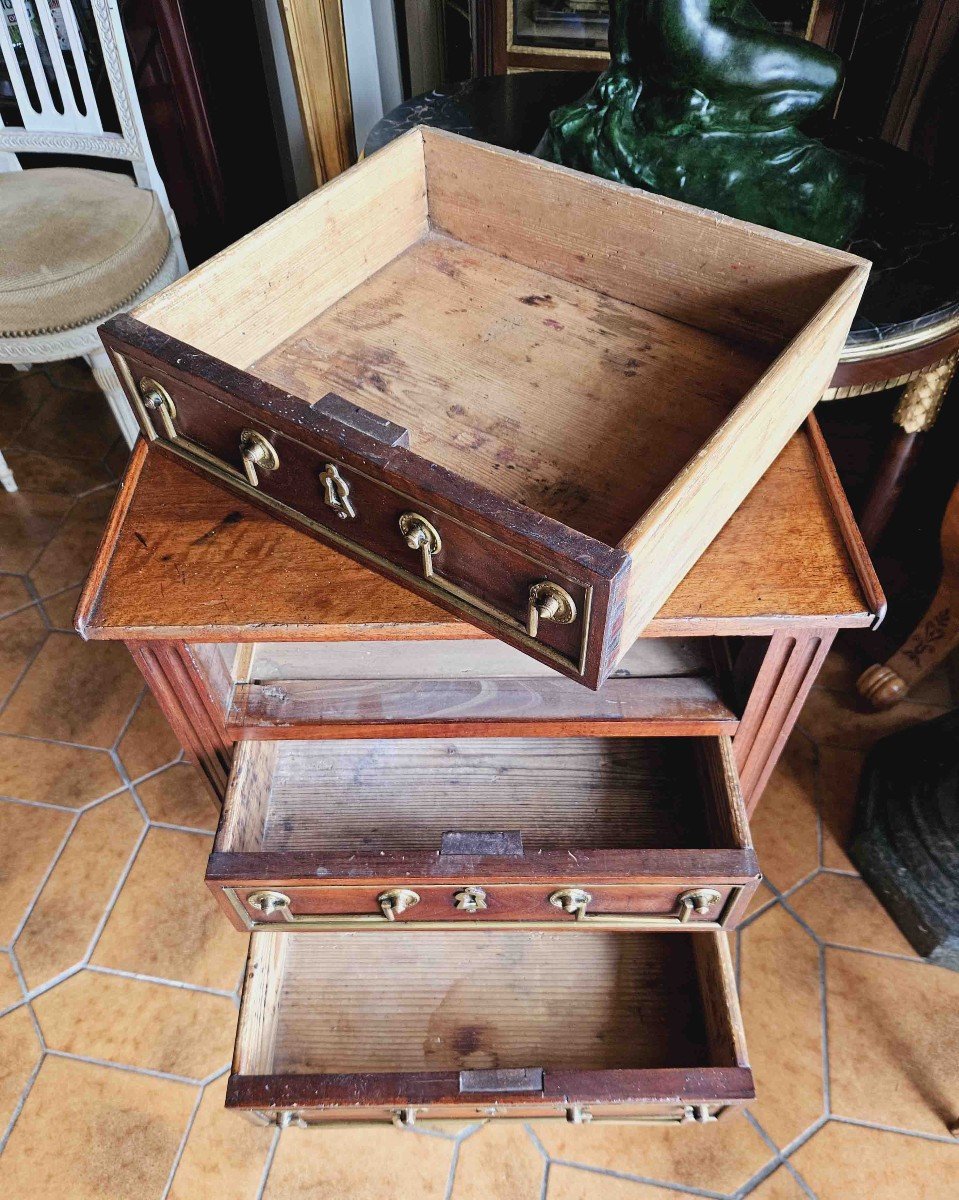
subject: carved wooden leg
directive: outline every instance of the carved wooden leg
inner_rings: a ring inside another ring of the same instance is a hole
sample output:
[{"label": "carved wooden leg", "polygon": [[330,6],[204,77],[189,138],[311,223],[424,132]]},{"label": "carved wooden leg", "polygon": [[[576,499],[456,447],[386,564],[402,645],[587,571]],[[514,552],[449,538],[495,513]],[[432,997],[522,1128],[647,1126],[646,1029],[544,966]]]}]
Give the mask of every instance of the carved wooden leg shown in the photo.
[{"label": "carved wooden leg", "polygon": [[922,438],[935,424],[943,399],[956,370],[959,354],[954,354],[906,385],[893,415],[895,428],[876,478],[858,521],[866,546],[873,548],[889,522],[922,443]]},{"label": "carved wooden leg", "polygon": [[939,664],[959,642],[959,483],[947,503],[941,531],[942,576],[938,590],[925,614],[904,644],[886,663],[871,666],[864,671],[857,682],[857,690],[877,710],[891,707],[906,695],[910,689]]},{"label": "carved wooden leg", "polygon": [[188,756],[199,768],[219,805],[223,803],[232,755],[232,744],[227,738],[210,698],[206,684],[185,646],[178,642],[126,642],[127,646],[164,715]]},{"label": "carved wooden leg", "polygon": [[113,414],[128,446],[132,448],[140,431],[128,400],[107,353],[101,348],[86,356],[86,360],[91,369],[97,384],[105,396]]},{"label": "carved wooden leg", "polygon": [[751,815],[776,764],[835,637],[835,629],[819,629],[798,635],[776,634],[771,639],[745,708],[740,725],[733,739],[733,747],[740,775],[747,812]]}]

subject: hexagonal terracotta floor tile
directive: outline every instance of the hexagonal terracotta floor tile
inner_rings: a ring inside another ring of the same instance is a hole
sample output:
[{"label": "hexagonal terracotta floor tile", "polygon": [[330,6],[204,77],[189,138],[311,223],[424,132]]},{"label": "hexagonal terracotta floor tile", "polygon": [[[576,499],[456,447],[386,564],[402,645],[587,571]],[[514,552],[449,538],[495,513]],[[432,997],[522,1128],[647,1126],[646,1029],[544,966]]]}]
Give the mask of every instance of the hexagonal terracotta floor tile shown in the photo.
[{"label": "hexagonal terracotta floor tile", "polygon": [[691,1193],[664,1189],[640,1182],[620,1178],[562,1164],[552,1164],[550,1168],[546,1200],[695,1200]]},{"label": "hexagonal terracotta floor tile", "polygon": [[0,620],[0,703],[4,700],[28,666],[47,636],[47,628],[38,607],[34,605]]},{"label": "hexagonal terracotta floor tile", "polygon": [[209,789],[196,767],[188,763],[179,763],[159,772],[137,785],[137,792],[151,821],[213,832],[216,828],[219,813]]},{"label": "hexagonal terracotta floor tile", "polygon": [[78,499],[55,534],[31,568],[30,576],[40,596],[45,596],[70,586],[82,583],[88,573],[113,502],[115,488],[111,485]]},{"label": "hexagonal terracotta floor tile", "polygon": [[915,952],[880,902],[865,882],[857,876],[841,875],[823,872],[807,883],[790,897],[790,905],[824,942],[915,957]]},{"label": "hexagonal terracotta floor tile", "polygon": [[749,1108],[764,1130],[781,1147],[790,1143],[822,1116],[824,1109],[823,1060],[819,948],[782,906],[776,906],[757,918],[740,934],[740,995],[748,1052],[755,1076],[757,1099]]},{"label": "hexagonal terracotta floor tile", "polygon": [[0,795],[72,808],[80,808],[118,789],[122,781],[107,752],[35,740],[34,738],[0,735]]},{"label": "hexagonal terracotta floor tile", "polygon": [[27,1200],[57,1197],[72,1200],[145,1200],[162,1194],[197,1095],[195,1086],[47,1055],[9,1139],[0,1168],[5,1194]]},{"label": "hexagonal terracotta floor tile", "polygon": [[44,876],[54,859],[71,824],[73,814],[50,809],[0,800],[0,846],[4,847],[0,866],[0,945],[9,945],[16,929],[34,898]]},{"label": "hexagonal terracotta floor tile", "polygon": [[450,1140],[377,1126],[369,1129],[341,1129],[331,1126],[322,1130],[323,1152],[317,1154],[316,1143],[309,1130],[286,1129],[281,1136],[264,1195],[264,1200],[342,1200],[347,1196],[352,1200],[441,1200],[446,1195],[454,1144]]},{"label": "hexagonal terracotta floor tile", "polygon": [[41,892],[16,943],[18,960],[29,988],[36,988],[81,962],[127,865],[145,824],[129,793],[125,792],[82,813],[65,847]]},{"label": "hexagonal terracotta floor tile", "polygon": [[792,1156],[791,1160],[815,1194],[823,1200],[953,1200],[959,1192],[959,1146],[830,1121]]},{"label": "hexagonal terracotta floor tile", "polygon": [[204,835],[150,828],[91,959],[95,964],[230,991],[238,986],[245,961],[248,939],[229,925],[203,880],[212,838]]},{"label": "hexagonal terracotta floor tile", "polygon": [[4,1133],[20,1102],[23,1093],[42,1055],[42,1048],[27,1004],[21,1005],[0,1018],[0,1097],[0,1138]]},{"label": "hexagonal terracotta floor tile", "polygon": [[540,1200],[547,1161],[520,1122],[505,1121],[500,1123],[491,1122],[469,1136],[461,1143],[450,1200],[470,1200],[481,1195],[486,1200]]},{"label": "hexagonal terracotta floor tile", "polygon": [[236,1009],[230,999],[190,989],[111,975],[84,969],[39,995],[33,1004],[47,1047],[81,1056],[203,1081],[230,1062],[235,1029]]},{"label": "hexagonal terracotta floor tile", "polygon": [[255,1200],[275,1133],[272,1127],[257,1125],[224,1108],[227,1080],[225,1076],[206,1086],[167,1200],[195,1200],[207,1196],[235,1200]]},{"label": "hexagonal terracotta floor tile", "polygon": [[530,1122],[532,1127],[549,1155],[564,1162],[596,1167],[642,1177],[647,1180],[732,1194],[759,1172],[774,1154],[753,1125],[741,1114],[736,1114],[709,1125],[658,1128],[646,1126],[614,1125],[575,1126],[547,1121]]},{"label": "hexagonal terracotta floor tile", "polygon": [[826,980],[832,1113],[919,1132],[943,1135],[959,1114],[959,974],[921,962],[896,959],[852,951],[826,950]]},{"label": "hexagonal terracotta floor tile", "polygon": [[60,633],[51,633],[0,717],[0,731],[24,735],[35,735],[42,730],[44,737],[89,746],[109,748],[114,744],[141,691],[142,680],[124,646],[118,643],[84,643],[78,637]]},{"label": "hexagonal terracotta floor tile", "polygon": [[814,798],[816,749],[802,734],[794,733],[764,792],[750,824],[761,870],[772,885],[784,892],[819,866],[819,823]]},{"label": "hexagonal terracotta floor tile", "polygon": [[180,747],[168,724],[151,693],[145,692],[118,746],[118,754],[130,778],[134,780],[173,761],[180,754]]}]

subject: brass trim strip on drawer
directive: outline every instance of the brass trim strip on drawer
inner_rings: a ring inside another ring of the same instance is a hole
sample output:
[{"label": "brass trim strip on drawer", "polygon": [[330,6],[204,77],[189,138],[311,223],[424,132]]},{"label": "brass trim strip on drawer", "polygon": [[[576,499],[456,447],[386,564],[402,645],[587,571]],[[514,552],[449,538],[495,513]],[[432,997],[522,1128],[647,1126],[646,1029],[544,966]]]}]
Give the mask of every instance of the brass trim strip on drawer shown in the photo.
[{"label": "brass trim strip on drawer", "polygon": [[[150,420],[128,366],[121,355],[113,353],[115,364],[125,383],[136,413],[148,439],[159,442],[187,461],[199,462],[241,492],[337,544],[347,547],[369,562],[377,564],[405,580],[451,600],[458,611],[467,617],[478,610],[493,623],[542,656],[567,667],[571,666],[581,675],[585,674],[593,600],[593,585],[575,581],[584,591],[581,637],[578,659],[570,658],[528,634],[525,623],[475,597],[435,572],[429,577],[414,573],[295,509],[250,485],[244,473],[181,434],[172,439],[159,434]],[[418,502],[384,481],[351,466],[344,470],[392,493],[412,505]],[[497,539],[444,512],[443,519],[457,525],[473,536],[495,543]],[[535,573],[551,573],[556,569],[527,552],[510,547],[511,551],[540,569]],[[200,389],[196,389],[210,400],[219,403]]]},{"label": "brass trim strip on drawer", "polygon": [[[308,1129],[325,1125],[336,1128],[359,1129],[382,1128],[388,1117],[393,1126],[401,1130],[412,1131],[422,1122],[445,1119],[429,1116],[429,1105],[418,1109],[411,1107],[388,1110],[380,1120],[373,1118],[351,1120],[329,1117],[324,1121],[324,1110],[287,1109],[270,1112],[260,1109],[251,1111],[251,1115],[268,1125],[274,1125],[282,1129],[293,1127]],[[727,1106],[721,1106],[715,1115],[710,1104],[685,1104],[677,1111],[660,1114],[644,1114],[617,1116],[594,1115],[586,1104],[573,1104],[567,1106],[564,1114],[536,1117],[537,1120],[561,1121],[572,1124],[590,1124],[656,1126],[716,1122]],[[493,1104],[477,1112],[466,1104],[461,1119],[486,1121],[502,1115],[496,1111],[503,1104]],[[522,1119],[523,1113],[520,1108],[515,1119]],[[307,1119],[307,1115],[316,1117],[312,1121]]]},{"label": "brass trim strip on drawer", "polygon": [[[224,886],[222,890],[247,931],[293,932],[343,929],[364,930],[411,929],[437,931],[449,931],[458,925],[464,928],[491,930],[531,929],[549,931],[564,929],[591,929],[601,925],[630,930],[661,931],[675,930],[696,931],[721,931],[727,927],[728,918],[744,889],[744,885],[731,886],[722,911],[714,921],[683,921],[680,915],[654,916],[645,913],[587,914],[586,919],[561,920],[523,919],[470,919],[474,914],[452,910],[448,920],[411,918],[397,922],[383,912],[317,914],[289,914],[284,905],[278,905],[274,911],[283,913],[282,921],[269,921],[252,918],[238,891],[249,889]],[[605,887],[633,890],[664,886],[660,883],[611,885]],[[307,887],[314,891],[317,885],[309,884],[275,891],[287,899],[286,893]],[[486,884],[498,889],[532,886],[528,884]],[[253,895],[268,889],[250,888]]]}]

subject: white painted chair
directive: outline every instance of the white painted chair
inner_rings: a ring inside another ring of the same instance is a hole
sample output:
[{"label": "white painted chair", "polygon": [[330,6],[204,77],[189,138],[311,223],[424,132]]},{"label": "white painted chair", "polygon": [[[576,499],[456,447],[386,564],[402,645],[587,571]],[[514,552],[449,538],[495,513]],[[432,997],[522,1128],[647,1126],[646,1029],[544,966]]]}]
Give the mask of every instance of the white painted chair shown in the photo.
[{"label": "white painted chair", "polygon": [[[177,225],[151,153],[134,85],[116,0],[10,0],[0,8],[0,51],[17,106],[21,124],[0,121],[0,360],[27,370],[31,364],[85,357],[129,445],[136,439],[137,426],[95,329],[103,320],[136,304],[187,271]],[[32,153],[91,156],[130,163],[133,176],[69,166],[23,169],[18,156]],[[104,131],[84,51],[102,57],[118,118],[119,132]],[[85,46],[74,11],[92,15],[99,46]],[[0,467],[0,482],[10,490],[13,478]]]}]

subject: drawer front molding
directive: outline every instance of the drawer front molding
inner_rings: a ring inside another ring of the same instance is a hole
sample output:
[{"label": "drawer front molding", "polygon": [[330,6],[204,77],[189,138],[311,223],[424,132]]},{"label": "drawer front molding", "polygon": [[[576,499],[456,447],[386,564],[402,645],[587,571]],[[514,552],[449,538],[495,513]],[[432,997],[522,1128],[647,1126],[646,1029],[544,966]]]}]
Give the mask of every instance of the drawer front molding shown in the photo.
[{"label": "drawer front molding", "polygon": [[[220,887],[236,924],[246,931],[301,932],[343,929],[383,931],[391,928],[444,929],[462,928],[507,929],[511,928],[588,930],[598,927],[661,931],[718,930],[731,928],[740,917],[756,884],[731,886],[722,882],[665,885],[661,883],[590,884],[567,887],[558,880],[537,886],[483,882],[439,887],[414,881],[403,889],[305,886]],[[484,909],[461,908],[456,897],[466,888],[483,891]],[[559,896],[587,894],[596,911],[582,912],[556,901]],[[397,911],[390,897],[403,890],[414,896]],[[697,909],[697,900],[705,895],[710,902]]]}]

